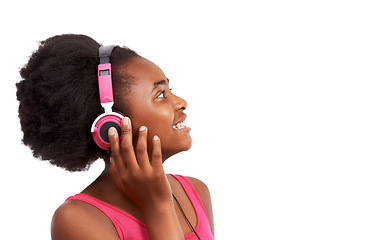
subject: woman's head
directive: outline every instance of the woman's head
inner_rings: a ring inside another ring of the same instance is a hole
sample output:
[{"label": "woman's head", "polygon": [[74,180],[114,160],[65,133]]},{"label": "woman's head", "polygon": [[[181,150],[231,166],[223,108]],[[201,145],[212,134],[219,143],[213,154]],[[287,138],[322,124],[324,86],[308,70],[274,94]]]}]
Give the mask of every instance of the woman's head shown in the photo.
[{"label": "woman's head", "polygon": [[[99,102],[97,72],[98,62],[98,50],[101,45],[94,40],[84,35],[72,35],[68,34],[53,37],[41,42],[37,51],[33,53],[28,62],[20,71],[23,80],[17,83],[17,98],[20,102],[19,111],[19,117],[24,134],[23,142],[33,150],[34,156],[71,171],[84,170],[98,158],[108,159],[107,153],[94,143],[90,130],[91,125],[102,109]],[[150,134],[158,135],[161,139],[163,154],[169,156],[183,150],[190,148],[191,140],[187,130],[185,135],[180,132],[166,131],[166,120],[168,116],[174,124],[184,116],[183,111],[186,107],[184,100],[177,97],[168,90],[168,81],[161,70],[153,63],[141,57],[135,52],[125,47],[116,47],[111,56],[113,89],[115,101],[114,109],[122,112],[131,118],[134,130],[143,125],[148,126]],[[155,94],[159,93],[152,102],[149,97],[151,91]],[[152,84],[165,79],[165,84]],[[151,84],[151,88],[148,93],[145,86]]]},{"label": "woman's head", "polygon": [[188,150],[191,146],[190,128],[185,126],[186,113],[182,112],[186,109],[187,105],[185,100],[173,94],[169,86],[169,80],[160,68],[152,62],[142,57],[135,57],[126,63],[121,70],[128,75],[131,75],[131,86],[129,91],[120,98],[120,109],[125,115],[130,117],[133,127],[136,139],[136,131],[142,126],[148,127],[148,136],[149,142],[148,146],[152,146],[150,140],[155,135],[159,136],[161,140],[163,156],[164,159],[171,156],[180,151]]}]

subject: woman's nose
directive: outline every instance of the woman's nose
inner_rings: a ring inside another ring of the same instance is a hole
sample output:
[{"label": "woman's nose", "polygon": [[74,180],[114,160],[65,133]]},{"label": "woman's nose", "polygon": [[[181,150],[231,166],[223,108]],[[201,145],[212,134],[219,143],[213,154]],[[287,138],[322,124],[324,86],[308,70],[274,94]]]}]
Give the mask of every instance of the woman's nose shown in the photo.
[{"label": "woman's nose", "polygon": [[176,97],[175,104],[175,109],[178,110],[182,110],[182,111],[186,109],[187,107],[187,103],[184,99],[177,96],[174,97]]}]

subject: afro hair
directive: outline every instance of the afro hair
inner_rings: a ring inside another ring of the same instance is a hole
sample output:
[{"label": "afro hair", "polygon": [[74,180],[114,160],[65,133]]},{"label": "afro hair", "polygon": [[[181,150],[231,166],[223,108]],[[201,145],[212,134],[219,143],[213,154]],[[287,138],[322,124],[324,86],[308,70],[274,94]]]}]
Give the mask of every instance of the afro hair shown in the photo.
[{"label": "afro hair", "polygon": [[[22,140],[24,144],[30,147],[34,156],[42,160],[47,160],[52,164],[63,168],[69,171],[80,171],[85,170],[98,158],[108,159],[107,152],[101,149],[95,144],[90,131],[91,124],[102,110],[99,100],[97,69],[99,63],[98,50],[101,45],[91,38],[83,35],[66,34],[52,37],[40,43],[38,50],[31,55],[28,62],[20,71],[22,80],[16,84],[17,90],[16,96],[19,101],[19,115],[23,136]],[[113,82],[116,102],[120,91],[116,91],[122,82],[118,67],[133,57],[138,56],[137,53],[125,47],[115,47],[111,57]]]}]

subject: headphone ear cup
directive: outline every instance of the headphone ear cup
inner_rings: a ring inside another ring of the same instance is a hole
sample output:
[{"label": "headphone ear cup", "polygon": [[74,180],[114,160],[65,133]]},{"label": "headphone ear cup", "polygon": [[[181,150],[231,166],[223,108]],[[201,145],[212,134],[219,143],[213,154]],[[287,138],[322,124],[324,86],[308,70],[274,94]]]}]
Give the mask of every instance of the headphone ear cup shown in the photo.
[{"label": "headphone ear cup", "polygon": [[102,138],[104,142],[109,142],[109,137],[108,132],[111,127],[114,127],[120,136],[121,136],[121,129],[119,124],[114,121],[110,120],[108,121],[103,123],[100,128],[99,130],[99,134],[101,138]]},{"label": "headphone ear cup", "polygon": [[115,113],[117,114],[108,114],[102,117],[95,123],[94,128],[92,135],[94,140],[99,147],[107,151],[110,147],[108,131],[111,127],[117,128],[116,129],[120,137],[121,135],[121,121],[124,116],[124,115],[119,114]]}]

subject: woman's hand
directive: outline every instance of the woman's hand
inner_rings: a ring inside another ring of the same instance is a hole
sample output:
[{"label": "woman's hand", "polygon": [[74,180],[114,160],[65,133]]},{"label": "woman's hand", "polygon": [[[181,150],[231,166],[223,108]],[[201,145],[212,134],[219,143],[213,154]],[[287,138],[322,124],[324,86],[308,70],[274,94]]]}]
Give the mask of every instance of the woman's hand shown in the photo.
[{"label": "woman's hand", "polygon": [[172,191],[164,171],[162,164],[162,157],[161,142],[158,136],[154,136],[152,140],[152,154],[151,159],[148,154],[147,137],[148,131],[146,127],[140,127],[139,131],[137,144],[135,150],[132,140],[133,135],[131,123],[128,117],[123,118],[121,127],[122,133],[120,142],[116,129],[112,127],[109,130],[109,138],[111,145],[111,161],[109,169],[110,174],[117,188],[130,199],[138,205],[145,215],[147,211],[155,211],[155,208],[170,206],[172,201]]},{"label": "woman's hand", "polygon": [[138,205],[144,215],[150,240],[182,240],[184,237],[176,214],[172,197],[172,191],[162,166],[162,156],[161,143],[159,137],[154,136],[152,140],[152,153],[150,159],[148,155],[147,138],[147,127],[140,127],[138,139],[135,150],[132,140],[132,128],[129,118],[125,117],[122,121],[121,131],[122,129],[121,143],[115,128],[109,128],[109,138],[111,145],[111,163],[109,168],[109,172],[116,186],[121,192]]}]

